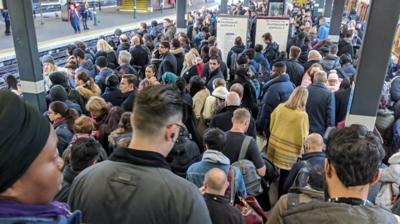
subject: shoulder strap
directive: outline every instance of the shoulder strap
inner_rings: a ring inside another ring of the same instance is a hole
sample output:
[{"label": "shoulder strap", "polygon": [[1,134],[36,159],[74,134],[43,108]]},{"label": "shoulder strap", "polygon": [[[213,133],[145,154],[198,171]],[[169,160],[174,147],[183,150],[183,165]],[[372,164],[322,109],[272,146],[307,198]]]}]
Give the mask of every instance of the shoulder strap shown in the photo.
[{"label": "shoulder strap", "polygon": [[233,207],[234,204],[235,198],[235,183],[234,170],[233,166],[230,166],[229,173],[230,180],[229,185],[230,183],[230,203]]},{"label": "shoulder strap", "polygon": [[243,140],[239,156],[238,161],[244,159],[247,153],[248,148],[252,137],[248,136],[245,136],[244,140]]},{"label": "shoulder strap", "polygon": [[300,195],[297,193],[293,193],[289,192],[287,195],[288,199],[287,197],[287,208],[288,210],[295,207],[299,205],[300,201]]}]

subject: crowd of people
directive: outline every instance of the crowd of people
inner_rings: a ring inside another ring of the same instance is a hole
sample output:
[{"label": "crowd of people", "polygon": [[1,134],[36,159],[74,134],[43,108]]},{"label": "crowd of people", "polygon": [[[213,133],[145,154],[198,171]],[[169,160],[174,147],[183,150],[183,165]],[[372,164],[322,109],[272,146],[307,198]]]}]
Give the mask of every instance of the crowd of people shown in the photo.
[{"label": "crowd of people", "polygon": [[[362,125],[344,126],[352,84],[356,74],[357,49],[362,42],[364,24],[353,12],[345,16],[339,43],[335,44],[328,38],[329,22],[315,17],[311,7],[294,6],[290,13],[293,19],[294,35],[290,38],[287,49],[282,49],[274,40],[274,33],[264,33],[262,44],[236,37],[234,44],[224,59],[216,41],[218,11],[202,10],[194,12],[186,33],[177,32],[174,22],[166,17],[161,25],[154,21],[149,26],[142,22],[139,29],[131,33],[123,33],[118,29],[112,38],[100,37],[95,49],[88,48],[84,42],[79,41],[67,46],[68,59],[64,65],[57,65],[50,54],[41,58],[48,110],[41,114],[24,101],[16,79],[12,76],[7,76],[8,89],[0,92],[0,121],[0,223],[249,223],[400,223],[398,199],[400,181],[398,143],[400,122],[394,119],[399,104],[393,100],[399,90],[400,80],[391,77],[399,70],[393,65],[388,80],[389,86],[383,91],[380,109],[384,115],[377,130],[371,131]],[[261,5],[242,12],[250,18],[256,17],[263,9]],[[250,29],[254,19],[249,19]]]}]

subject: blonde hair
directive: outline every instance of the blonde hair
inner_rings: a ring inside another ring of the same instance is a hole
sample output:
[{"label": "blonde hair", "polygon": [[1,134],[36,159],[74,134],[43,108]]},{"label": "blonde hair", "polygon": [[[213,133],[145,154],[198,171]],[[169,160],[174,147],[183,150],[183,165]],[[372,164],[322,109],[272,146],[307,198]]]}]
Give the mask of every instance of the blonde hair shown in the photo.
[{"label": "blonde hair", "polygon": [[94,129],[94,125],[92,121],[88,116],[82,115],[79,117],[74,121],[73,128],[74,133],[84,133],[91,134]]},{"label": "blonde hair", "polygon": [[318,63],[313,63],[315,64],[312,64],[308,70],[306,72],[309,76],[312,82],[313,82],[313,78],[316,72],[321,71],[319,70],[323,70],[322,66]]},{"label": "blonde hair", "polygon": [[194,51],[190,50],[192,51],[189,51],[189,52],[185,54],[184,62],[187,67],[191,67],[197,64],[197,57]]},{"label": "blonde hair", "polygon": [[306,105],[309,93],[308,92],[307,88],[300,86],[296,88],[295,89],[292,93],[289,98],[285,103],[285,105],[286,107],[291,109],[294,110],[298,109],[299,110],[305,110]]},{"label": "blonde hair", "polygon": [[96,115],[101,114],[106,111],[108,111],[108,107],[106,101],[102,98],[98,96],[91,96],[89,100],[86,105],[86,109],[87,111],[95,113]]},{"label": "blonde hair", "polygon": [[97,43],[97,51],[103,51],[108,53],[109,52],[113,51],[113,48],[103,39],[99,39]]}]

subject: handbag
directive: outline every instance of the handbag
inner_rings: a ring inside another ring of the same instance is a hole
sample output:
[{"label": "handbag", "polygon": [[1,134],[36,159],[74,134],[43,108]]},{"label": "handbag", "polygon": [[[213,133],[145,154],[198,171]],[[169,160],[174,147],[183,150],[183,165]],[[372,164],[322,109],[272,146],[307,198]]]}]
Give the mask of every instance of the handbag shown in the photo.
[{"label": "handbag", "polygon": [[246,198],[239,196],[237,202],[235,202],[235,187],[234,174],[233,167],[231,167],[229,172],[230,182],[230,204],[240,210],[246,221],[246,224],[262,224],[266,222],[267,218],[266,214],[261,207],[254,196],[250,195],[249,194]]}]

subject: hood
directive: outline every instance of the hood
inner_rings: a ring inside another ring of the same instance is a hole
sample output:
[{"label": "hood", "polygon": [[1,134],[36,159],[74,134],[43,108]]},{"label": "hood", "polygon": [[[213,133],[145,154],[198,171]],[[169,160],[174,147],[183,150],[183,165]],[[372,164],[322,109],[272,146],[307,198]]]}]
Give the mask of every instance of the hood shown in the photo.
[{"label": "hood", "polygon": [[398,152],[394,154],[389,158],[389,161],[388,159],[389,164],[396,164],[400,163],[400,152]]},{"label": "hood", "polygon": [[179,49],[170,50],[171,53],[175,55],[180,54],[185,54],[185,52],[183,48],[177,48]]},{"label": "hood", "polygon": [[225,99],[228,93],[229,93],[226,87],[222,86],[215,88],[213,92],[212,91],[212,95],[220,99]]},{"label": "hood", "polygon": [[290,81],[290,77],[286,74],[283,74],[283,75],[278,76],[272,79],[266,83],[263,89],[265,90],[271,86],[272,85],[279,82],[288,82]]},{"label": "hood", "polygon": [[204,152],[202,160],[213,163],[217,163],[229,165],[230,163],[229,157],[228,159],[223,153],[216,150],[213,150],[209,149]]},{"label": "hood", "polygon": [[231,50],[236,53],[238,53],[238,54],[243,52],[245,50],[245,46],[243,45],[239,45],[241,46],[234,45],[236,46],[233,46]]},{"label": "hood", "polygon": [[89,60],[87,60],[83,65],[82,63],[81,67],[90,71],[94,69],[94,67],[93,63]]}]

